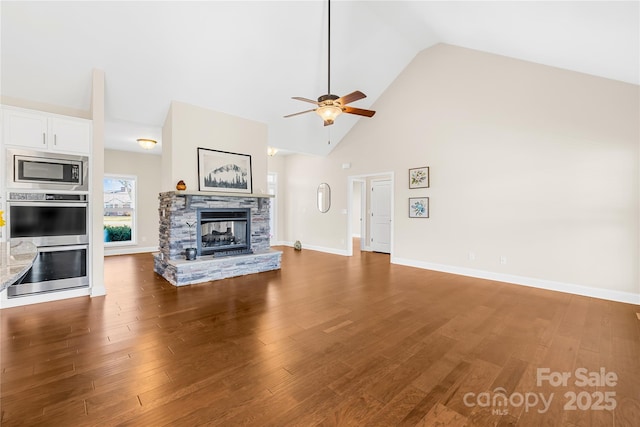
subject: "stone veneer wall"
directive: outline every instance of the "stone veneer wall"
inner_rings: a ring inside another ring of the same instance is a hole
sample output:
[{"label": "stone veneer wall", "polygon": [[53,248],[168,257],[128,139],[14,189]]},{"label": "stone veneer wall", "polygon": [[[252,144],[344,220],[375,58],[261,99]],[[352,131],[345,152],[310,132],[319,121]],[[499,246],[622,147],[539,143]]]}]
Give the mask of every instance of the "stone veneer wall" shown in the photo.
[{"label": "stone veneer wall", "polygon": [[[225,196],[201,194],[181,194],[174,192],[166,192],[159,195],[160,205],[159,209],[160,223],[159,240],[160,252],[154,254],[154,270],[175,286],[180,286],[280,269],[282,252],[270,249],[269,236],[269,211],[270,201],[269,197],[243,196]],[[193,261],[185,261],[184,248],[195,247],[196,230],[193,226],[191,239],[187,223],[197,223],[197,208],[249,208],[251,212],[251,247],[255,253],[217,258],[211,255],[203,256]]]},{"label": "stone veneer wall", "polygon": [[171,260],[184,259],[184,249],[191,247],[197,247],[197,224],[191,228],[192,233],[190,238],[188,223],[197,223],[197,208],[251,208],[251,249],[256,253],[267,252],[270,248],[269,210],[270,198],[266,197],[227,196],[207,195],[184,195],[173,192],[164,192],[159,195],[160,204],[159,209],[160,222],[159,235],[159,248],[164,258]]}]

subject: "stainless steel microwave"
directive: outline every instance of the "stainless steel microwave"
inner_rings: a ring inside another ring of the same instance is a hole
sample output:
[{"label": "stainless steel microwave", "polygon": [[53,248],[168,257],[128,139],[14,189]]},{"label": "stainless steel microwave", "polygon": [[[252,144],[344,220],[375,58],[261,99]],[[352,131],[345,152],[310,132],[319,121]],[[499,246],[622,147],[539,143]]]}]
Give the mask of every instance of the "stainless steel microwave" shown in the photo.
[{"label": "stainless steel microwave", "polygon": [[23,150],[7,149],[7,187],[19,189],[68,190],[72,191],[88,191],[88,157]]}]

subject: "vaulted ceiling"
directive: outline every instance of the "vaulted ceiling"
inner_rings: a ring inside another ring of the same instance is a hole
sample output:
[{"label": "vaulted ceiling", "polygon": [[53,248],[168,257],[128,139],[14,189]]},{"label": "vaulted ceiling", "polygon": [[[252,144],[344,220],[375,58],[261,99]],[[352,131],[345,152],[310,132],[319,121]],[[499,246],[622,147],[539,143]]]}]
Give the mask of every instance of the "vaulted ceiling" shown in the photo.
[{"label": "vaulted ceiling", "polygon": [[[5,96],[85,110],[89,110],[92,68],[105,70],[107,128],[104,142],[107,148],[136,150],[135,138],[146,136],[158,137],[172,99],[266,123],[268,127],[269,145],[288,151],[324,155],[331,151],[358,120],[385,120],[380,114],[370,119],[342,114],[333,126],[324,127],[321,119],[312,113],[286,119],[282,116],[314,107],[291,99],[292,95],[315,99],[327,92],[327,3],[323,1],[77,2],[1,2],[1,93]],[[352,103],[354,107],[375,109],[375,101],[418,53],[438,43],[447,43],[634,84],[640,84],[640,10],[638,1],[469,2],[407,1],[332,1],[331,8],[331,92],[340,96],[360,89],[368,98]]]}]

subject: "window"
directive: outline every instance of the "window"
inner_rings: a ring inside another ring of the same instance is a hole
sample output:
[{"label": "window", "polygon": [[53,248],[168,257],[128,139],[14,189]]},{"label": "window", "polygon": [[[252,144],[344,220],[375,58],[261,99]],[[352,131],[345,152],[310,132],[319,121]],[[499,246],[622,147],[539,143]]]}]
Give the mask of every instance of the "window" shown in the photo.
[{"label": "window", "polygon": [[105,245],[111,246],[136,244],[136,232],[135,228],[136,220],[136,184],[137,178],[134,176],[112,175],[105,175],[103,183],[104,203],[104,239]]}]

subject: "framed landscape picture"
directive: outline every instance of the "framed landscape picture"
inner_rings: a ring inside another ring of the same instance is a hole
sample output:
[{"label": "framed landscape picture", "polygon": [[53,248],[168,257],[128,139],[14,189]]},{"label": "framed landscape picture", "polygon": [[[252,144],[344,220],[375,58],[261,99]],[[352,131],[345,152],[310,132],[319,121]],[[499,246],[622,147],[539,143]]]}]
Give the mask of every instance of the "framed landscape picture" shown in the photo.
[{"label": "framed landscape picture", "polygon": [[418,188],[429,188],[429,167],[420,167],[416,168],[409,169],[409,189]]},{"label": "framed landscape picture", "polygon": [[203,148],[198,148],[198,165],[199,187],[199,191],[212,191],[242,193],[252,193],[252,185],[251,156],[247,155],[209,149]]},{"label": "framed landscape picture", "polygon": [[409,218],[429,218],[429,197],[419,197],[417,198],[409,198]]}]

